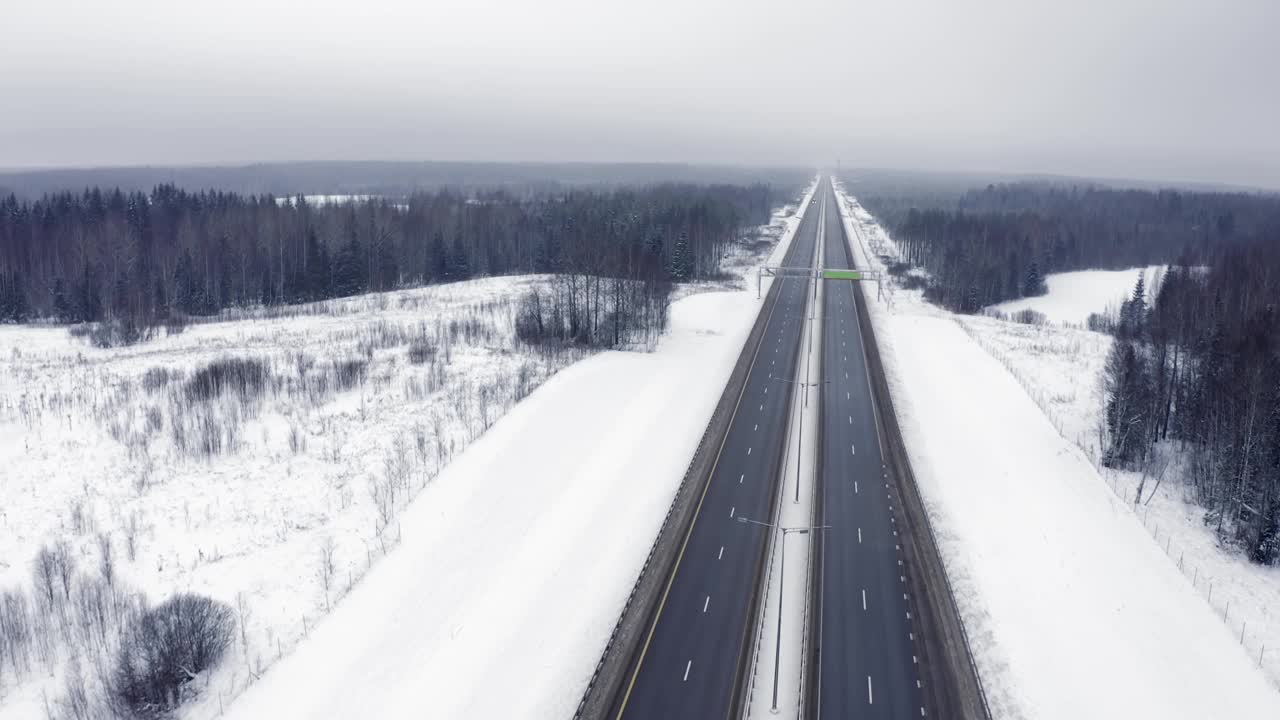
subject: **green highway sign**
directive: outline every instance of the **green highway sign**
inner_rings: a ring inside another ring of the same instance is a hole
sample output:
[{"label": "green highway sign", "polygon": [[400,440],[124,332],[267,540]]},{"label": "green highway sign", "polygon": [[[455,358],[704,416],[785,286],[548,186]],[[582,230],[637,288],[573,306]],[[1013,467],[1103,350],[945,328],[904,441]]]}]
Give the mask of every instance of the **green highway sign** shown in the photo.
[{"label": "green highway sign", "polygon": [[852,280],[858,280],[862,279],[862,274],[860,271],[844,270],[829,270],[823,269],[822,273],[823,279]]}]

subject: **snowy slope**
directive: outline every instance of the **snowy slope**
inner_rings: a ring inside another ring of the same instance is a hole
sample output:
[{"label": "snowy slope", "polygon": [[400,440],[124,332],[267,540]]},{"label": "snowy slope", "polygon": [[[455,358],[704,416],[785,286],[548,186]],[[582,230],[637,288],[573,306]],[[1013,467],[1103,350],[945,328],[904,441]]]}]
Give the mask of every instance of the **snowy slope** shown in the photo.
[{"label": "snowy slope", "polygon": [[1047,295],[1008,301],[993,306],[989,309],[1009,314],[1026,309],[1030,309],[1044,314],[1050,322],[1083,326],[1091,313],[1103,313],[1109,308],[1117,311],[1121,302],[1131,296],[1139,274],[1143,275],[1147,289],[1153,288],[1157,277],[1166,269],[1162,264],[1143,268],[1134,268],[1120,271],[1092,270],[1048,274],[1045,278],[1048,289]]},{"label": "snowy slope", "polygon": [[[1086,454],[1062,433],[1004,364],[980,345],[955,317],[923,302],[918,292],[892,291],[892,304],[874,303],[873,313],[905,439],[976,654],[978,665],[997,718],[1168,718],[1179,719],[1269,717],[1280,715],[1280,697],[1233,634],[1145,529],[1142,522],[1098,474]],[[894,245],[855,202],[852,226],[869,245]],[[1051,393],[1067,405],[1076,401],[1068,388]]]}]

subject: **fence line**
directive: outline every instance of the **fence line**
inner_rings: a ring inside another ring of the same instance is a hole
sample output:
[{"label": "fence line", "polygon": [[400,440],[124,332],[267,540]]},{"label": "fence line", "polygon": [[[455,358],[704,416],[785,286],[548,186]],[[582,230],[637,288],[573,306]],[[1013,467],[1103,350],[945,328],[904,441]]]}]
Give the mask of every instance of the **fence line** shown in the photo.
[{"label": "fence line", "polygon": [[[1045,396],[1026,375],[1017,368],[1006,353],[984,338],[965,321],[953,315],[952,319],[986,352],[1006,368],[1054,427],[1060,436],[1077,447],[1094,467],[1099,476],[1128,509],[1133,512],[1158,546],[1185,579],[1189,579],[1193,587],[1220,618],[1251,659],[1256,652],[1256,664],[1271,683],[1280,689],[1280,651],[1273,649],[1269,654],[1266,645],[1266,636],[1261,633],[1247,634],[1247,620],[1241,619],[1238,635],[1230,614],[1230,598],[1221,606],[1214,604],[1212,581],[1202,578],[1198,567],[1185,563],[1185,548],[1172,545],[1172,533],[1166,531],[1163,544],[1159,542],[1161,530],[1159,523],[1149,521],[1150,506],[1138,506],[1138,499],[1129,497],[1129,489],[1120,487],[1117,473],[1103,467],[1098,449],[1079,436],[1073,438],[1068,436],[1061,419],[1052,409]],[[1111,474],[1111,484],[1105,481],[1105,474]]]}]

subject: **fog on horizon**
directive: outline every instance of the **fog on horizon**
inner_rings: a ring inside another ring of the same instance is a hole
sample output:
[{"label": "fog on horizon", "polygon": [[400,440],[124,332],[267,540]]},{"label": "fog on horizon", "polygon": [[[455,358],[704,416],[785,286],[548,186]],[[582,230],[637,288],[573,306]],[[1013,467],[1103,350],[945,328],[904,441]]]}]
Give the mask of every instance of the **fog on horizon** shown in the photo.
[{"label": "fog on horizon", "polygon": [[1280,188],[1280,93],[1276,89],[1280,47],[1271,39],[1280,22],[1280,4],[1272,0],[1231,0],[1211,5],[1191,0],[1029,0],[862,2],[727,0],[620,2],[611,0],[299,2],[237,0],[197,5],[140,0],[47,0],[11,4],[0,29],[0,168],[159,164],[219,164],[298,160],[645,161],[751,164],[825,164],[1045,173],[1226,183]]}]

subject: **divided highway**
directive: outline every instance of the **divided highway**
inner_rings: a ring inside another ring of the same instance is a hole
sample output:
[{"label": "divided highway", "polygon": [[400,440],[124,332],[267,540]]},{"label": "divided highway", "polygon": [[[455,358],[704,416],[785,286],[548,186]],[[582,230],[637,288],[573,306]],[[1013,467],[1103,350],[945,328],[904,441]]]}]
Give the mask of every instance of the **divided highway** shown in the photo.
[{"label": "divided highway", "polygon": [[[823,343],[820,448],[817,522],[831,527],[818,536],[819,559],[814,596],[818,602],[816,696],[808,703],[817,718],[918,718],[923,716],[917,661],[907,599],[906,573],[897,525],[901,520],[884,461],[864,346],[855,308],[854,284],[848,281],[828,281],[823,296],[825,335]],[[820,187],[822,199],[827,205],[823,267],[831,269],[852,268],[839,206],[829,182]]]},{"label": "divided highway", "polygon": [[[782,640],[805,645],[801,706],[807,719],[879,719],[932,717],[990,720],[985,697],[899,430],[862,287],[850,280],[823,280],[817,445],[812,523],[827,528],[815,534],[807,607],[792,610],[813,618],[803,635]],[[736,720],[743,715],[752,634],[761,619],[765,556],[771,532],[739,519],[768,522],[774,519],[803,328],[812,279],[778,277],[708,429],[711,441],[699,447],[682,494],[673,506],[674,520],[661,533],[609,644],[575,718]],[[819,182],[782,265],[792,268],[852,269],[851,250],[838,200],[829,178]],[[814,257],[821,231],[822,258]]]},{"label": "divided highway", "polygon": [[[609,713],[610,718],[710,720],[729,717],[735,710],[746,646],[768,536],[756,527],[736,521],[738,517],[770,518],[778,490],[779,473],[793,387],[785,381],[794,377],[809,284],[803,279],[777,279],[779,291],[774,305],[761,310],[769,314],[765,330],[704,493],[652,621]],[[807,267],[813,264],[819,213],[813,208],[806,212],[782,264]]]}]

